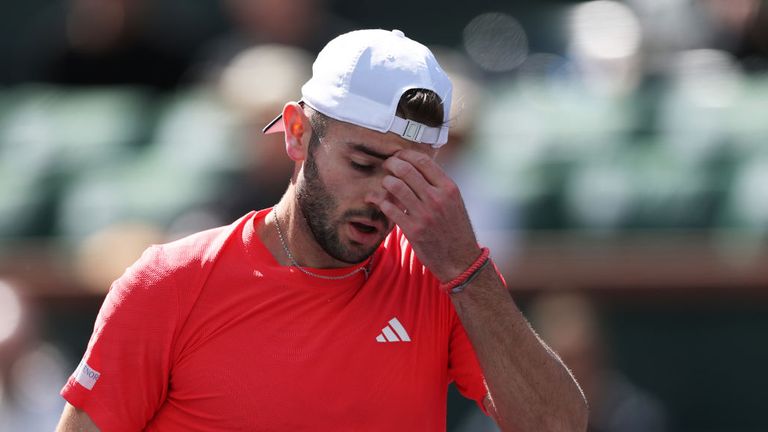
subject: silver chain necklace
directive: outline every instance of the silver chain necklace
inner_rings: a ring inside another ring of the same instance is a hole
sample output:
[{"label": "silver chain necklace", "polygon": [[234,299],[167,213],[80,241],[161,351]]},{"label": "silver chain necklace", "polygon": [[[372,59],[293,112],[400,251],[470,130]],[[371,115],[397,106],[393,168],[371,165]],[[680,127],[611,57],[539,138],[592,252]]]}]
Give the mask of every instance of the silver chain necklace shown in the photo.
[{"label": "silver chain necklace", "polygon": [[336,276],[328,276],[312,272],[299,265],[293,256],[288,247],[283,235],[279,220],[277,213],[273,208],[273,215],[278,235],[283,248],[291,263],[291,264],[302,272],[310,276],[327,280],[339,280],[348,278],[360,272],[364,272],[365,279],[367,280],[369,275],[373,260],[372,255],[371,257],[366,265],[358,268],[344,275]]}]

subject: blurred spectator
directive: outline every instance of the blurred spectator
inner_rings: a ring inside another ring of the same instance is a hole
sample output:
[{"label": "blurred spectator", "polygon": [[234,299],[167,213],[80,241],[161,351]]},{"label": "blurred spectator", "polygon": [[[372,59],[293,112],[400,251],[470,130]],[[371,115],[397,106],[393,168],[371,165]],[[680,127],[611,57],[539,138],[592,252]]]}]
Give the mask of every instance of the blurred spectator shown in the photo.
[{"label": "blurred spectator", "polygon": [[5,394],[0,396],[0,431],[34,431],[53,430],[57,423],[64,404],[57,392],[67,377],[68,372],[65,358],[59,349],[51,344],[38,341],[28,347],[9,365],[7,374],[8,378],[7,387],[3,389],[0,382],[0,391],[5,390]]},{"label": "blurred spectator", "polygon": [[64,404],[57,393],[59,388],[66,379],[68,367],[63,354],[56,346],[42,340],[40,336],[41,318],[31,303],[22,301],[16,292],[16,287],[0,279],[0,432],[11,431],[31,431],[54,430]]},{"label": "blurred spectator", "polygon": [[712,19],[713,39],[714,47],[724,49],[734,54],[742,63],[747,72],[768,72],[768,4],[761,0],[705,0],[704,3]]},{"label": "blurred spectator", "polygon": [[142,0],[68,0],[64,9],[53,7],[45,9],[39,14],[28,31],[21,39],[19,81],[39,81],[69,85],[103,85],[136,84],[158,89],[169,89],[179,84],[188,66],[188,62],[182,54],[162,47],[146,30],[150,11],[149,2]]},{"label": "blurred spectator", "polygon": [[636,12],[643,28],[644,50],[648,56],[645,67],[650,73],[663,73],[667,66],[673,63],[679,51],[695,49],[716,49],[726,51],[739,59],[747,71],[754,72],[768,70],[768,6],[764,0],[706,0],[688,1],[684,0],[664,1],[627,0],[627,4]]},{"label": "blurred spectator", "polygon": [[222,5],[232,22],[232,30],[209,43],[202,51],[203,74],[217,73],[219,69],[230,63],[238,53],[260,44],[279,44],[301,48],[315,55],[330,40],[339,34],[352,30],[353,25],[333,14],[328,7],[328,0],[222,0]]},{"label": "blurred spectator", "polygon": [[[666,430],[666,415],[663,408],[656,399],[632,383],[620,372],[614,369],[610,362],[609,349],[603,336],[595,307],[586,296],[574,293],[547,293],[536,297],[529,308],[529,316],[534,327],[542,338],[562,359],[572,372],[581,386],[590,405],[589,432],[657,432]],[[457,430],[469,432],[498,431],[493,421],[478,412],[474,412]]]},{"label": "blurred spectator", "polygon": [[105,295],[109,289],[113,281],[120,277],[130,265],[134,263],[141,255],[143,251],[151,245],[165,242],[164,234],[159,227],[154,226],[148,222],[117,222],[88,236],[78,245],[76,259],[74,263],[75,274],[80,284],[89,291],[101,295]]},{"label": "blurred spectator", "polygon": [[235,57],[224,69],[218,82],[218,91],[225,105],[230,108],[237,128],[236,152],[241,156],[241,167],[225,179],[216,198],[202,208],[193,209],[175,222],[171,228],[171,235],[176,236],[182,233],[229,223],[253,210],[269,207],[278,202],[290,179],[293,169],[293,162],[286,156],[282,134],[263,135],[262,128],[274,118],[275,112],[281,112],[285,100],[297,100],[300,96],[295,92],[311,75],[312,56],[302,49],[283,45],[265,44],[244,51]]}]

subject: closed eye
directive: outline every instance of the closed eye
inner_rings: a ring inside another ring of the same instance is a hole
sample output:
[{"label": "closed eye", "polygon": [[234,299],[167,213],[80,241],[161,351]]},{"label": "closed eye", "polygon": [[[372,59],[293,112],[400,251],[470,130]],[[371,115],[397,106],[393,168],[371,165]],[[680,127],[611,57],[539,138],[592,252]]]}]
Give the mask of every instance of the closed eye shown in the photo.
[{"label": "closed eye", "polygon": [[368,173],[372,172],[375,168],[374,165],[370,165],[360,164],[353,161],[350,161],[351,166],[356,170],[361,172]]}]

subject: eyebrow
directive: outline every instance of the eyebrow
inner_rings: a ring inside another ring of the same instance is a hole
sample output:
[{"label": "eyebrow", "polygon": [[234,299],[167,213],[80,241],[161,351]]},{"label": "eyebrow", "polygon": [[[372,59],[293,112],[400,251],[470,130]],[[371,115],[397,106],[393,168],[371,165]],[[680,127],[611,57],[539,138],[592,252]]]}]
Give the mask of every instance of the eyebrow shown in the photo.
[{"label": "eyebrow", "polygon": [[388,154],[381,153],[371,149],[363,144],[355,143],[351,144],[352,149],[366,154],[373,157],[383,160],[385,160],[392,156],[395,152]]}]

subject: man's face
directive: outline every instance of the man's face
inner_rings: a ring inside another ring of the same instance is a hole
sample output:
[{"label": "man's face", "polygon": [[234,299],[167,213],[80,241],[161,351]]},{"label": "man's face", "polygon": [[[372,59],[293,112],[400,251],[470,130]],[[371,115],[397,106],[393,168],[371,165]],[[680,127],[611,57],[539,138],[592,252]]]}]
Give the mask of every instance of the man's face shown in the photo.
[{"label": "man's face", "polygon": [[346,123],[331,121],[327,128],[325,137],[310,150],[297,183],[297,200],[315,239],[326,253],[335,259],[349,263],[359,263],[369,257],[392,229],[394,224],[370,202],[371,197],[386,193],[381,184],[383,177],[389,173],[381,166],[386,159],[402,149],[411,149],[428,154],[433,157],[437,153],[429,145],[410,142],[393,133],[381,133]]}]

